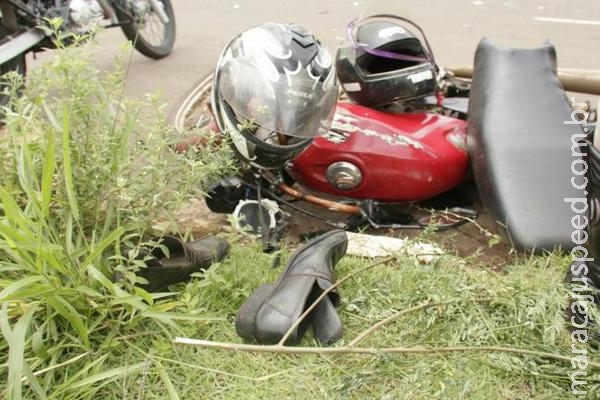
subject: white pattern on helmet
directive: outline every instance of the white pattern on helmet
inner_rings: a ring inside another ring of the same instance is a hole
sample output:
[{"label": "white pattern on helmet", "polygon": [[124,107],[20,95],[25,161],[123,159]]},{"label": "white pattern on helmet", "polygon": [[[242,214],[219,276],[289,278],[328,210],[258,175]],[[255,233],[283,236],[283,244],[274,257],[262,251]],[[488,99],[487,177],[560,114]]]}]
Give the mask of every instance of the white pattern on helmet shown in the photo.
[{"label": "white pattern on helmet", "polygon": [[292,77],[295,76],[299,75],[301,73],[302,67],[300,62],[298,62],[296,69],[292,71],[284,67],[283,68],[285,74],[287,79],[288,86],[292,86]]},{"label": "white pattern on helmet", "polygon": [[332,59],[328,52],[319,51],[315,59],[318,65],[325,69],[331,68],[332,64]]},{"label": "white pattern on helmet", "polygon": [[319,82],[319,76],[316,76],[312,74],[311,67],[309,64],[306,68],[307,73],[309,77],[313,80],[312,90],[316,90],[315,89]]}]

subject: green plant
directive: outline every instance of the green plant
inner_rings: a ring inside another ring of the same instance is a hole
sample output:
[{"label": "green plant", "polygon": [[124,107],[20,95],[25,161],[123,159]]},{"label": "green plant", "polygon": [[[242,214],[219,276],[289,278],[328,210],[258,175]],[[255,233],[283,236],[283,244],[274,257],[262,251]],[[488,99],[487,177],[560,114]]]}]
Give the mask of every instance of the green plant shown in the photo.
[{"label": "green plant", "polygon": [[[159,99],[131,100],[125,97],[126,61],[132,49],[124,49],[114,72],[101,73],[92,66],[89,48],[85,46],[71,47],[59,45],[51,61],[31,71],[25,90],[5,111],[6,132],[0,135],[0,319],[0,370],[6,397],[19,400],[25,390],[42,398],[78,398],[90,396],[105,384],[143,370],[147,364],[138,362],[125,366],[107,366],[106,360],[118,336],[151,328],[164,335],[178,329],[174,316],[170,311],[180,303],[168,297],[152,295],[134,286],[137,276],[124,266],[121,254],[125,246],[134,247],[163,231],[153,231],[153,222],[159,219],[170,219],[183,203],[200,194],[209,181],[233,168],[225,148],[216,146],[204,150],[192,149],[184,154],[173,151],[173,133],[162,112]],[[111,278],[118,269],[126,279],[115,284]],[[8,81],[19,84],[14,74]]]}]

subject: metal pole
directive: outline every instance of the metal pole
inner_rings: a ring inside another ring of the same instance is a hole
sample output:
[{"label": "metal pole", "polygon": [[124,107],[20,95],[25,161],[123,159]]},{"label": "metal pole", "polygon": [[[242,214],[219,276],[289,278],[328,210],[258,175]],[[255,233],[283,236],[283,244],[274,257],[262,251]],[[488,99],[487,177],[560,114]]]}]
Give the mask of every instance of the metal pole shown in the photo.
[{"label": "metal pole", "polygon": [[[587,75],[582,72],[575,72],[558,70],[558,76],[565,91],[569,91],[594,95],[600,95],[600,77]],[[452,67],[447,69],[457,77],[470,79],[473,75],[473,68],[469,67]]]}]

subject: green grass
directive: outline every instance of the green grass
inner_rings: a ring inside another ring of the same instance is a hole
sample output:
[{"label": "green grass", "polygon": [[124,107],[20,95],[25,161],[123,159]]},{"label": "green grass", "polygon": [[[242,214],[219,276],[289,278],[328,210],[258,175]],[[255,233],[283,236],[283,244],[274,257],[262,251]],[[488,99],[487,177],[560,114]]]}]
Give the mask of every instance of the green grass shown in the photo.
[{"label": "green grass", "polygon": [[[138,247],[164,231],[157,231],[153,221],[175,220],[174,214],[185,201],[199,195],[212,178],[233,168],[226,148],[180,154],[172,152],[172,134],[157,99],[136,102],[125,97],[123,85],[129,53],[119,60],[115,73],[103,74],[91,67],[88,50],[60,48],[51,62],[31,72],[26,90],[6,114],[7,132],[0,136],[0,287],[0,392],[9,399],[283,399],[430,399],[565,399],[570,395],[570,363],[536,355],[502,351],[475,351],[479,347],[515,348],[571,357],[571,338],[562,319],[569,289],[562,282],[569,260],[556,254],[518,259],[500,274],[471,259],[447,255],[434,265],[418,265],[413,259],[399,258],[351,277],[340,288],[342,303],[339,309],[344,325],[342,347],[370,327],[393,314],[427,302],[441,302],[446,304],[410,312],[377,330],[360,345],[375,348],[420,346],[430,348],[467,346],[472,350],[455,353],[302,355],[215,350],[172,344],[178,336],[241,344],[234,331],[234,316],[244,301],[260,283],[274,281],[282,268],[272,269],[273,255],[263,254],[259,243],[249,243],[234,234],[223,234],[233,243],[230,257],[167,294],[150,294],[134,286],[137,277],[120,255],[123,248]],[[339,279],[372,261],[345,256],[336,268]],[[588,399],[600,390],[600,371],[588,366]],[[308,332],[300,346],[318,347]],[[115,283],[111,279],[116,270],[124,275],[124,281]],[[590,360],[598,362],[598,351],[588,347]],[[288,259],[292,249],[283,248],[282,259]]]},{"label": "green grass", "polygon": [[[566,259],[555,256],[548,256],[513,266],[503,275],[466,266],[458,259],[448,258],[433,266],[422,266],[403,259],[376,267],[349,281],[341,288],[343,302],[341,312],[345,329],[343,339],[337,346],[342,346],[373,324],[397,311],[428,301],[456,300],[456,303],[413,313],[395,321],[376,332],[361,345],[375,348],[409,346],[445,347],[462,345],[512,347],[570,355],[570,339],[563,324],[563,314],[565,289],[561,283]],[[504,353],[477,352],[437,355],[385,355],[377,356],[355,355],[319,356],[237,353],[178,346],[167,350],[165,357],[183,360],[191,364],[237,374],[243,377],[174,368],[172,381],[195,381],[210,398],[387,398],[566,398],[570,391],[570,365],[538,358]],[[256,260],[255,248],[236,248],[230,260],[209,271],[204,280],[188,285],[185,293],[197,293],[197,308],[210,315],[220,314],[229,316],[228,321],[211,323],[189,333],[190,336],[218,341],[241,342],[235,335],[232,320],[238,307],[249,292],[261,282],[272,281],[279,271],[270,270],[270,259]],[[338,265],[338,277],[365,265],[368,261],[347,257]],[[600,383],[600,371],[590,371],[589,393],[596,392]],[[310,335],[302,341],[304,346],[317,346]],[[476,303],[473,299],[490,298],[490,303]],[[279,371],[286,372],[267,379]]]},{"label": "green grass", "polygon": [[[243,342],[236,336],[233,322],[236,310],[259,283],[274,281],[281,269],[271,269],[272,256],[260,253],[258,245],[241,245],[232,237],[234,244],[230,258],[207,271],[201,278],[178,286],[179,312],[224,319],[204,322],[181,321],[181,332],[141,329],[131,337],[116,336],[104,366],[115,368],[143,363],[143,367],[103,387],[94,395],[98,398],[222,398],[267,399],[354,398],[425,399],[429,398],[500,399],[528,398],[539,399],[565,399],[570,393],[571,364],[532,356],[498,352],[469,352],[448,354],[378,355],[302,355],[264,354],[205,349],[172,344],[171,339],[176,335],[235,343]],[[411,313],[378,330],[361,345],[375,348],[409,346],[445,347],[450,346],[487,346],[512,347],[570,356],[570,338],[562,320],[566,290],[561,283],[566,259],[555,254],[516,264],[500,275],[481,268],[467,267],[458,259],[449,256],[433,266],[422,266],[408,260],[398,260],[376,267],[346,282],[340,289],[343,301],[340,310],[344,326],[343,340],[335,346],[342,346],[378,321],[400,310],[429,301],[456,300],[452,304]],[[347,257],[337,266],[338,277],[364,266],[370,261]],[[600,387],[600,372],[589,367],[587,391],[594,394]],[[302,346],[318,346],[309,332],[303,340]],[[90,358],[76,362],[72,367],[78,371]],[[589,348],[590,359],[598,359],[598,351]],[[484,298],[492,300],[484,303],[472,301]]]},{"label": "green grass", "polygon": [[[126,375],[143,369],[144,363],[112,367],[108,361],[115,338],[152,326],[159,332],[178,327],[170,311],[178,305],[172,296],[162,298],[134,287],[137,277],[120,256],[123,249],[138,246],[165,232],[154,230],[155,220],[171,220],[175,212],[189,199],[200,195],[208,182],[233,168],[224,147],[181,154],[173,151],[173,133],[160,109],[159,99],[131,100],[124,97],[124,71],[121,67],[110,73],[101,73],[91,66],[89,50],[84,47],[67,48],[59,45],[52,60],[31,72],[21,96],[13,98],[10,109],[4,110],[5,131],[0,136],[0,268],[0,361],[3,390],[7,398],[81,398]],[[16,87],[22,84],[14,74],[4,78]],[[117,270],[125,278],[116,284],[111,279]],[[123,53],[122,62],[132,53],[130,49]],[[32,391],[23,395],[25,386]],[[36,376],[43,370],[43,379]]]}]

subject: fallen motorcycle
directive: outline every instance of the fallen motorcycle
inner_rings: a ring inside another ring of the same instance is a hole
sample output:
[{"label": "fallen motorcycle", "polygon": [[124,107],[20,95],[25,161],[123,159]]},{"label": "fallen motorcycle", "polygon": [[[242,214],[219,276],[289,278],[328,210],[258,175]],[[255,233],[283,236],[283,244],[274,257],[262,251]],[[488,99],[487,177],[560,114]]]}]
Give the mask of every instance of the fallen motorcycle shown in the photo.
[{"label": "fallen motorcycle", "polygon": [[[468,81],[456,78],[448,72],[432,69],[427,80],[434,83],[409,101],[396,102],[387,109],[379,110],[350,102],[347,95],[342,93],[330,128],[326,134],[313,137],[301,144],[303,150],[293,157],[285,156],[268,165],[252,162],[245,177],[225,180],[216,185],[206,200],[213,212],[234,213],[240,200],[256,200],[257,196],[264,196],[297,208],[293,201],[302,200],[350,215],[349,224],[332,223],[336,226],[355,227],[366,224],[378,227],[407,228],[421,228],[435,224],[441,227],[456,226],[477,215],[473,211],[456,207],[451,212],[441,211],[433,216],[428,210],[416,219],[411,218],[408,210],[413,205],[446,193],[468,181],[468,160],[466,148],[466,121],[469,87]],[[220,131],[207,104],[213,82],[206,80],[194,98],[207,103],[196,124],[209,130]],[[271,215],[277,215],[273,207],[265,206],[265,218],[271,220]],[[406,38],[402,37],[399,45],[404,46]],[[408,41],[410,46],[414,37],[410,36]],[[415,30],[422,31],[415,23]],[[245,208],[252,208],[245,201]],[[276,225],[273,221],[266,225]]]},{"label": "fallen motorcycle", "polygon": [[[235,65],[236,57],[251,45],[256,32],[238,36],[224,52],[212,79],[205,82],[205,103],[211,90],[212,100],[198,119],[197,125],[228,133],[235,153],[247,168],[245,176],[224,180],[217,185],[206,200],[213,212],[234,212],[237,217],[252,220],[252,229],[265,231],[277,226],[278,207],[263,202],[266,197],[316,217],[313,213],[296,205],[299,200],[313,203],[352,216],[342,227],[355,227],[365,223],[373,227],[420,228],[427,226],[452,227],[473,219],[477,214],[463,207],[452,208],[452,201],[442,201],[441,211],[412,218],[407,206],[431,202],[468,182],[474,181],[484,204],[504,227],[517,247],[542,250],[559,246],[570,248],[570,209],[562,198],[584,195],[571,187],[567,178],[560,182],[550,166],[515,149],[547,148],[551,163],[564,165],[562,173],[570,173],[572,138],[561,131],[565,124],[556,118],[568,119],[571,112],[562,88],[556,85],[556,55],[551,45],[529,50],[501,49],[483,40],[476,55],[473,81],[461,79],[437,66],[425,35],[418,25],[404,18],[388,15],[376,15],[349,23],[348,46],[340,49],[336,57],[337,73],[343,89],[330,125],[323,124],[331,99],[325,85],[328,81],[326,55],[318,58],[317,66],[308,63],[283,57],[285,51],[265,55],[270,58],[272,75],[266,78],[267,100],[261,101],[263,87],[249,97],[247,93],[257,89],[246,83],[260,84],[258,71],[246,68],[253,56],[243,55],[244,66]],[[301,99],[301,110],[295,113],[271,101],[281,88],[275,77],[276,72],[285,80],[283,84],[296,83],[291,93]],[[267,33],[289,30],[290,38],[283,46],[306,48],[313,45],[306,31],[299,28],[265,27]],[[529,132],[527,148],[508,145],[523,138],[523,131]],[[526,79],[516,78],[509,86],[501,77],[521,74]],[[592,116],[586,119],[586,133],[596,130]],[[311,72],[305,82],[300,75],[301,65]],[[301,117],[275,121],[274,116],[292,115]],[[307,125],[313,129],[312,135],[303,130]],[[519,99],[529,98],[524,108]],[[588,103],[585,112],[594,115]],[[509,163],[519,161],[517,170]],[[266,108],[277,112],[262,114]],[[472,94],[471,83],[478,89]],[[295,135],[285,135],[291,128]],[[552,195],[552,202],[543,198]]]},{"label": "fallen motorcycle", "polygon": [[[63,22],[61,29],[78,34],[90,32],[98,27],[120,27],[127,38],[132,41],[135,48],[141,53],[148,57],[157,59],[165,57],[171,53],[175,41],[176,27],[174,12],[170,0],[0,0],[1,19],[0,24],[0,75],[13,71],[24,75],[26,71],[26,54],[54,47],[49,33],[42,28],[48,19],[60,17]],[[6,105],[9,96],[0,95],[0,105]]]}]

